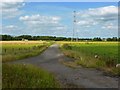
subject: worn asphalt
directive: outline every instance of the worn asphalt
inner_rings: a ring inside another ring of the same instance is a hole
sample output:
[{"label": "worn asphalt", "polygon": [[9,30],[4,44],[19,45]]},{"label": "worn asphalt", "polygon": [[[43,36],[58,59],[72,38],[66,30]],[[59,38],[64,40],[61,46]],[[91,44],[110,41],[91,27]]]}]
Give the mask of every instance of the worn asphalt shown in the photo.
[{"label": "worn asphalt", "polygon": [[52,45],[41,54],[37,56],[21,60],[10,62],[16,64],[17,63],[30,64],[34,65],[38,67],[41,67],[46,70],[54,74],[57,80],[59,80],[63,86],[65,89],[65,87],[70,88],[118,88],[118,78],[116,77],[112,77],[104,75],[103,72],[95,69],[89,68],[85,68],[81,67],[79,68],[71,68],[64,65],[65,64],[60,63],[60,60],[69,61],[74,60],[71,58],[67,57],[60,51],[59,46],[60,45],[54,44]]}]

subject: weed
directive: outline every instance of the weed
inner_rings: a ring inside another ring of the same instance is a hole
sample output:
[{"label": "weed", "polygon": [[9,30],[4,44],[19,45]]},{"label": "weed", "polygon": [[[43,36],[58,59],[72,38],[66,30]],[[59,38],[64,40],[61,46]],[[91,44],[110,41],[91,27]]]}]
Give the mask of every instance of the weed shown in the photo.
[{"label": "weed", "polygon": [[[120,60],[118,58],[118,43],[114,43],[108,42],[100,43],[96,42],[95,44],[95,42],[91,42],[88,44],[81,42],[83,43],[69,43],[69,44],[64,42],[63,44],[62,42],[61,49],[64,53],[64,54],[68,56],[77,59],[73,62],[76,63],[79,65],[83,65],[81,66],[92,68],[96,68],[108,71],[109,72],[116,74],[116,73],[119,74],[119,72],[117,72],[117,68],[114,66],[118,63],[120,63]],[[109,68],[110,70],[107,69]]]},{"label": "weed", "polygon": [[59,83],[55,80],[54,76],[50,73],[49,73],[46,71],[40,68],[38,68],[34,66],[26,64],[3,64],[2,73],[3,71],[2,76],[2,85],[3,89],[6,88],[57,88],[59,87]]}]

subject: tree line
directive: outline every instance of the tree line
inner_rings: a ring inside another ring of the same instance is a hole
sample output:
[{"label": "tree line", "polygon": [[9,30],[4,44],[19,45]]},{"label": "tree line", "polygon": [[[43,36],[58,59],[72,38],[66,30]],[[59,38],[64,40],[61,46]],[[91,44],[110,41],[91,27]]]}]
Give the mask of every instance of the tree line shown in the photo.
[{"label": "tree line", "polygon": [[[49,36],[38,36],[24,35],[17,36],[5,35],[0,35],[0,40],[3,41],[10,41],[15,40],[13,41],[26,40],[46,40],[59,41],[71,41],[71,40],[70,36],[69,38],[63,37]],[[93,38],[78,38],[79,41],[120,41],[120,38],[115,37],[109,38],[104,38],[97,37]],[[74,42],[76,39],[77,38],[73,38]]]}]

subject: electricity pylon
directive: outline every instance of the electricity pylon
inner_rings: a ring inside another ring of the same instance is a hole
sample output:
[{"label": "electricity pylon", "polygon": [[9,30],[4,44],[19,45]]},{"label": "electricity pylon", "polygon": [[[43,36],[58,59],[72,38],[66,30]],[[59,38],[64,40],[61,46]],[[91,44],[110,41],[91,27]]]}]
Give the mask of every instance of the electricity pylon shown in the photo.
[{"label": "electricity pylon", "polygon": [[[76,29],[75,31],[76,27],[75,29],[76,25],[76,11],[73,11],[74,15],[73,20],[74,18],[73,23],[73,35],[71,39],[71,41],[74,41],[75,33]],[[78,33],[76,33],[76,41],[78,41]]]}]

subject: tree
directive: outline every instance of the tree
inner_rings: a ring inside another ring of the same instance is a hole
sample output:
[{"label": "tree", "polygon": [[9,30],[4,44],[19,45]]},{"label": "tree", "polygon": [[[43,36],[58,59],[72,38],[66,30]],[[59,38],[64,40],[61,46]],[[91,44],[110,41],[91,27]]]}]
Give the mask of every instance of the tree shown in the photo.
[{"label": "tree", "polygon": [[9,35],[2,35],[2,40],[9,41],[9,40],[13,40],[13,37]]},{"label": "tree", "polygon": [[97,38],[93,38],[93,41],[101,41],[103,40],[99,37],[95,37]]}]

